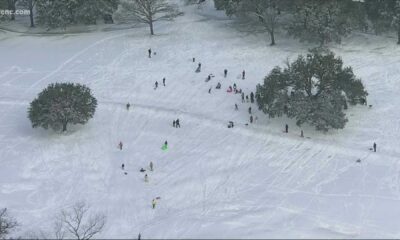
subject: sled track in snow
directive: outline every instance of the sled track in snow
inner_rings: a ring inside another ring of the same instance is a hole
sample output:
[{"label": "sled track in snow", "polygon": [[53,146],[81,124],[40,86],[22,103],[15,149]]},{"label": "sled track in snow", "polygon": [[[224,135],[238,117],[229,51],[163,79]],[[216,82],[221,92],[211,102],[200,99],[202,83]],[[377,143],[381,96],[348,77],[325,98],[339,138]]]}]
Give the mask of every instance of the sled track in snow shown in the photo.
[{"label": "sled track in snow", "polygon": [[[303,145],[306,147],[330,150],[333,152],[343,153],[343,154],[354,158],[354,161],[358,159],[364,160],[370,157],[371,152],[367,149],[366,150],[356,149],[341,145],[333,145],[329,141],[318,139],[318,141],[323,141],[324,144],[318,143],[309,139],[301,138],[296,135],[289,135],[283,136],[280,134],[269,131],[266,127],[250,126],[252,125],[246,126],[242,123],[236,123],[234,128],[228,130],[227,126],[228,120],[214,118],[199,113],[195,113],[161,106],[148,105],[139,103],[132,103],[131,107],[132,111],[138,110],[145,111],[150,111],[156,113],[165,113],[171,115],[171,119],[177,117],[201,122],[208,125],[229,131],[232,133],[256,137],[265,141],[268,140],[284,144],[289,142],[299,147]],[[397,154],[377,153],[376,156],[380,156],[386,164],[394,163],[397,162],[398,156],[400,153],[393,152]],[[0,105],[23,105],[28,106],[30,101],[22,100],[17,100],[2,98],[0,101]],[[122,112],[125,107],[125,103],[107,100],[99,100],[98,103],[99,103],[98,107],[111,106],[120,107]],[[293,163],[288,163],[285,167],[289,167]],[[283,167],[282,172],[286,170]]]}]

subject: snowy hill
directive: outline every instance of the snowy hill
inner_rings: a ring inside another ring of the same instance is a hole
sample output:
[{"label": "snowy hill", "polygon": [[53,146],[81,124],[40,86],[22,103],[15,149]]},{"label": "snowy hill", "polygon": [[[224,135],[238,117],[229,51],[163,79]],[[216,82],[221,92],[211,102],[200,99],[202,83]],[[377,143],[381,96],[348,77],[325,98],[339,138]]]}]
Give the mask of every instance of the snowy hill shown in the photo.
[{"label": "snowy hill", "polygon": [[[255,91],[255,87],[274,66],[284,64],[285,58],[293,59],[311,47],[282,35],[277,40],[277,46],[269,47],[263,38],[236,30],[234,22],[209,6],[202,9],[185,7],[185,14],[172,23],[156,23],[156,36],[149,37],[146,27],[120,31],[48,36],[0,33],[0,166],[0,207],[7,207],[21,224],[18,236],[39,228],[50,232],[55,214],[79,200],[85,200],[97,211],[103,211],[107,216],[107,226],[99,237],[110,238],[135,238],[140,231],[143,238],[271,238],[275,237],[386,238],[400,238],[400,223],[397,219],[400,213],[400,149],[400,115],[399,111],[400,71],[399,49],[392,40],[374,36],[356,35],[331,48],[363,81],[369,93],[368,102],[373,108],[362,106],[352,107],[346,112],[349,121],[345,129],[322,134],[309,127],[303,127],[306,138],[300,138],[300,130],[291,119],[270,119],[258,110],[255,104],[241,103],[240,95],[226,92],[227,87],[236,83],[246,94]],[[99,103],[95,116],[87,125],[72,127],[66,135],[40,129],[32,129],[26,116],[29,104],[48,83],[66,81],[83,83],[91,88]],[[147,168],[152,160],[155,170],[149,173],[149,182],[145,183],[140,168]],[[254,124],[247,126],[249,105],[259,120]],[[154,81],[161,83],[166,76],[166,85],[154,90]],[[151,199],[160,196],[156,209],[151,209]],[[180,118],[181,128],[172,128],[172,121]],[[369,150],[374,141],[378,144],[377,154]],[[151,58],[146,57],[148,47],[157,53]],[[169,145],[168,151],[162,151],[161,147],[166,139]],[[282,133],[285,123],[289,123],[289,134]],[[195,73],[198,62],[202,62],[202,72]],[[235,121],[234,129],[226,128],[228,121]],[[246,80],[240,79],[241,70],[246,70]],[[116,147],[120,140],[125,144],[122,151]],[[216,76],[209,82],[204,81],[210,73]],[[128,101],[133,105],[128,112],[124,106]],[[222,90],[215,89],[217,82],[221,82]],[[228,78],[223,77],[224,68],[228,69]],[[127,175],[119,167],[125,163]],[[235,102],[239,105],[239,111],[234,111]]]}]

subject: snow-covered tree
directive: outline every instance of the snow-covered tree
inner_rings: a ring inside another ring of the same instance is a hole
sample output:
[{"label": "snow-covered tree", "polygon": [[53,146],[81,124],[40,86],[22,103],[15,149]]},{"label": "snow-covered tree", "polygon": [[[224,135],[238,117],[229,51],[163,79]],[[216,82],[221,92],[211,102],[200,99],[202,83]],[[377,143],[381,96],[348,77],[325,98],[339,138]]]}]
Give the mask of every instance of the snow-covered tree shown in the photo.
[{"label": "snow-covered tree", "polygon": [[150,29],[150,34],[154,36],[154,22],[161,20],[171,20],[181,14],[178,9],[177,5],[171,4],[164,0],[121,0],[117,10],[114,15],[115,19],[120,22],[135,21],[148,24]]},{"label": "snow-covered tree", "polygon": [[65,28],[70,25],[82,23],[85,24],[96,24],[97,20],[105,15],[112,15],[116,9],[118,1],[116,0],[45,0],[41,0],[36,2],[37,19],[38,23],[46,26],[50,28]]},{"label": "snow-covered tree", "polygon": [[271,117],[286,115],[290,118],[295,118],[299,126],[305,123],[315,126],[317,130],[326,131],[331,128],[338,129],[344,128],[347,121],[343,109],[347,101],[352,104],[364,103],[367,95],[361,80],[356,78],[352,71],[351,67],[344,67],[341,58],[336,57],[333,53],[325,49],[312,49],[305,57],[301,55],[292,63],[288,62],[286,68],[275,67],[264,80],[264,84],[258,84],[256,92],[257,98],[257,103],[260,109]]},{"label": "snow-covered tree", "polygon": [[30,14],[30,27],[35,27],[34,18],[34,8],[37,1],[38,0],[19,0],[18,3],[18,5],[25,8],[29,10]]},{"label": "snow-covered tree", "polygon": [[394,5],[392,15],[392,20],[391,24],[396,32],[397,32],[397,44],[400,44],[400,0],[396,0],[394,3]]},{"label": "snow-covered tree", "polygon": [[51,128],[54,130],[58,130],[67,131],[67,124],[85,124],[88,120],[94,116],[95,111],[97,104],[97,100],[92,95],[90,89],[83,85],[70,83],[54,83],[56,84],[51,84],[39,94],[37,98],[31,102],[28,112],[28,116],[32,124],[33,128],[38,127],[42,127],[46,129]]},{"label": "snow-covered tree", "polygon": [[270,38],[270,45],[275,45],[275,32],[278,26],[281,14],[281,10],[286,3],[286,1],[270,0],[215,0],[214,2],[216,9],[224,9],[227,15],[230,16],[234,15],[244,20],[248,20],[252,26],[257,25],[262,27],[269,34]]},{"label": "snow-covered tree", "polygon": [[321,0],[303,0],[301,3],[297,5],[297,9],[294,14],[294,17],[288,28],[288,34],[300,39],[302,41],[306,41],[319,43],[321,46],[332,41],[340,43],[343,36],[345,36],[351,32],[350,24],[349,20],[343,12],[342,9],[342,1],[338,0],[327,1]]}]

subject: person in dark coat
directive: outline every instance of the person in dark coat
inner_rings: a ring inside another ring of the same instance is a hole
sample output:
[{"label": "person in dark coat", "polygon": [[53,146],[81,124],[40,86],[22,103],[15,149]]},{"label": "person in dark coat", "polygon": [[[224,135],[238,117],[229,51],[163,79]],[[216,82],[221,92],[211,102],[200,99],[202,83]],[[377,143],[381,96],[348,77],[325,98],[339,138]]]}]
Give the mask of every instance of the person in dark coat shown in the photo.
[{"label": "person in dark coat", "polygon": [[122,170],[124,170],[125,165],[123,163],[121,167],[122,167]]},{"label": "person in dark coat", "polygon": [[249,102],[249,98],[247,94],[246,97],[246,102]]},{"label": "person in dark coat", "polygon": [[251,103],[254,103],[254,93],[252,92],[251,91],[250,98]]},{"label": "person in dark coat", "polygon": [[228,71],[227,69],[224,69],[224,76],[226,79]]},{"label": "person in dark coat", "polygon": [[180,122],[178,118],[176,121],[176,127],[179,128],[180,128]]},{"label": "person in dark coat", "polygon": [[127,103],[126,106],[126,107],[128,111],[130,107],[130,103]]},{"label": "person in dark coat", "polygon": [[242,73],[242,78],[244,81],[245,77],[245,70],[243,70]]},{"label": "person in dark coat", "polygon": [[211,88],[212,90],[211,86],[208,91],[209,95],[211,92]]},{"label": "person in dark coat", "polygon": [[238,106],[235,102],[235,110],[238,110]]},{"label": "person in dark coat", "polygon": [[152,52],[151,48],[149,49],[148,50],[148,57],[151,58],[151,52]]},{"label": "person in dark coat", "polygon": [[155,84],[155,88],[156,90],[158,86],[158,82],[156,80]]},{"label": "person in dark coat", "polygon": [[241,94],[242,99],[242,103],[244,103],[245,102],[244,93],[243,91]]},{"label": "person in dark coat", "polygon": [[176,122],[177,121],[173,120],[173,127],[176,127]]},{"label": "person in dark coat", "polygon": [[373,148],[374,152],[376,152],[377,145],[374,141]]},{"label": "person in dark coat", "polygon": [[251,114],[251,108],[250,106],[248,110],[249,114]]},{"label": "person in dark coat", "polygon": [[192,61],[195,62],[195,58],[193,56]]},{"label": "person in dark coat", "polygon": [[165,84],[166,78],[164,76],[163,81],[163,86],[167,86]]},{"label": "person in dark coat", "polygon": [[250,123],[253,123],[253,116],[251,114],[250,119]]},{"label": "person in dark coat", "polygon": [[285,127],[285,132],[288,133],[288,124],[286,124]]}]

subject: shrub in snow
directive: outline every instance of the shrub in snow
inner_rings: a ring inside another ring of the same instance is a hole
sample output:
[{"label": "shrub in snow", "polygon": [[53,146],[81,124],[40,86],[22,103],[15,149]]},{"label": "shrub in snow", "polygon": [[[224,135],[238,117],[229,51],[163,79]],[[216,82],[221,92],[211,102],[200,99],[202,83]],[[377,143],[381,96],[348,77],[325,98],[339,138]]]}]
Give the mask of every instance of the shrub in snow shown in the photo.
[{"label": "shrub in snow", "polygon": [[67,131],[67,124],[84,124],[94,115],[97,104],[97,100],[92,95],[90,89],[83,85],[71,83],[54,83],[56,84],[51,84],[38,95],[38,97],[31,102],[28,112],[28,116],[32,124],[33,128],[38,127],[42,127],[46,129],[51,128],[54,130],[58,130]]}]

